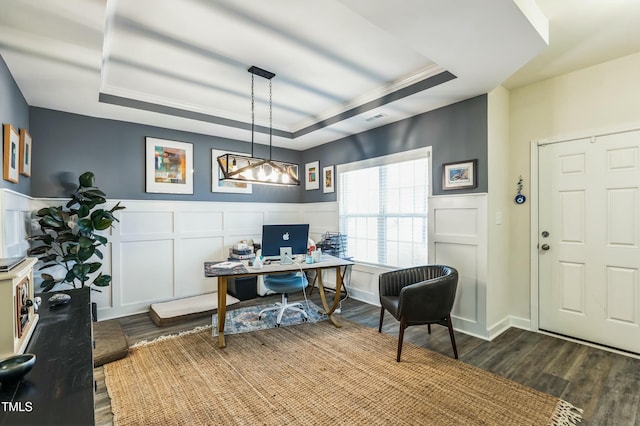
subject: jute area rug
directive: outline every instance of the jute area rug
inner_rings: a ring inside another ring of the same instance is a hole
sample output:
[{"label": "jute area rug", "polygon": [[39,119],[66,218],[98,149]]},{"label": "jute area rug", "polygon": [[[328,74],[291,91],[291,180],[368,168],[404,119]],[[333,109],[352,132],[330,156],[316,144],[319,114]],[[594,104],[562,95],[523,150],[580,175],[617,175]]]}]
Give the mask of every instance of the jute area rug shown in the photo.
[{"label": "jute area rug", "polygon": [[566,402],[448,357],[405,343],[401,363],[395,361],[397,338],[343,320],[344,326],[338,329],[326,321],[227,336],[227,348],[220,350],[209,327],[135,346],[128,357],[104,366],[105,380],[111,400],[115,425],[312,425],[316,424],[387,425],[571,425],[580,420],[579,410]]}]

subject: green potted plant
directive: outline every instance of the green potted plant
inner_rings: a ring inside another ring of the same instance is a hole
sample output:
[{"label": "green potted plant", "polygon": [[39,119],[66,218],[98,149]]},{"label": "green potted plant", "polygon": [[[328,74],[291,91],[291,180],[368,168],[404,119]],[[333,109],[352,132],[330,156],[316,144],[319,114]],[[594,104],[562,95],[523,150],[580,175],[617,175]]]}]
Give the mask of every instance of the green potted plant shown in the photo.
[{"label": "green potted plant", "polygon": [[85,172],[79,178],[79,185],[71,195],[71,200],[64,206],[45,207],[36,212],[40,233],[29,238],[36,243],[28,251],[28,255],[37,256],[42,264],[38,270],[61,267],[67,272],[63,278],[57,278],[48,273],[41,273],[43,291],[50,291],[57,283],[67,283],[74,288],[80,288],[90,284],[99,287],[109,286],[113,277],[101,272],[90,282],[90,275],[101,269],[103,256],[100,246],[106,246],[108,240],[101,232],[113,227],[113,222],[118,220],[113,213],[124,208],[119,202],[109,210],[97,207],[106,203],[106,195],[95,184],[95,175],[91,172]]}]

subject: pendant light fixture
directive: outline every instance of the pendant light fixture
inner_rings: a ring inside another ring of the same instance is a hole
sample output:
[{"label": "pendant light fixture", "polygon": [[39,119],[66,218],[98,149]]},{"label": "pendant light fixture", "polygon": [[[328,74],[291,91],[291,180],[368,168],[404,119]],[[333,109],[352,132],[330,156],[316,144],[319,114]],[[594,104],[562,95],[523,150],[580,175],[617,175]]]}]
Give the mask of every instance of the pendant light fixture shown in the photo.
[{"label": "pendant light fixture", "polygon": [[[272,84],[271,80],[276,74],[252,65],[248,70],[251,75],[251,156],[227,153],[216,158],[223,176],[219,180],[283,186],[299,186],[300,183],[297,164],[280,161],[272,160],[271,156],[272,148]],[[269,159],[254,157],[255,102],[254,97],[254,79],[255,75],[269,80]]]}]

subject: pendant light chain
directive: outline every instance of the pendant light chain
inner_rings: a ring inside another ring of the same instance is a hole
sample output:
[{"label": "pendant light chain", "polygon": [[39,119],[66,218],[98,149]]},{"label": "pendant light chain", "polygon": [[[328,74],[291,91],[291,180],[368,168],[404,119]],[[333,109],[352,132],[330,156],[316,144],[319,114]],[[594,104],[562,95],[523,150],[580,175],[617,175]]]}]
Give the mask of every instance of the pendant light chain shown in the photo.
[{"label": "pendant light chain", "polygon": [[[273,89],[272,79],[276,74],[252,65],[247,71],[252,74],[251,81],[251,155],[228,153],[216,157],[222,175],[220,180],[245,183],[250,183],[283,186],[300,186],[299,169],[299,164],[291,163],[284,161],[277,161],[272,159],[273,143]],[[255,158],[254,145],[256,139],[255,134],[257,128],[262,133],[266,133],[264,126],[256,125],[255,76],[269,80],[269,153],[268,158]]]},{"label": "pendant light chain", "polygon": [[269,112],[270,116],[269,135],[269,158],[271,161],[272,157],[272,105],[272,80],[269,80]]},{"label": "pendant light chain", "polygon": [[254,155],[254,138],[255,116],[254,95],[254,76],[252,73],[251,80],[251,122],[252,120],[251,129],[251,157],[255,156]]}]

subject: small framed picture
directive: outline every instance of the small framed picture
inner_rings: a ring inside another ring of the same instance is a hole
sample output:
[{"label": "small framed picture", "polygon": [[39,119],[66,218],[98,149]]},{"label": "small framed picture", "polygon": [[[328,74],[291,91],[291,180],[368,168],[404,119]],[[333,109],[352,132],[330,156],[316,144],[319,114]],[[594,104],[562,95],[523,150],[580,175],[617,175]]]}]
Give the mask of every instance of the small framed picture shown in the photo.
[{"label": "small framed picture", "polygon": [[187,143],[146,137],[146,192],[151,193],[193,194],[193,144]]},{"label": "small framed picture", "polygon": [[24,128],[21,127],[19,137],[20,137],[19,166],[19,170],[20,174],[29,177],[31,174],[31,162],[32,140],[30,133]]},{"label": "small framed picture", "polygon": [[477,159],[476,159],[459,162],[446,163],[442,165],[442,190],[449,190],[473,188],[477,188]]},{"label": "small framed picture", "polygon": [[315,190],[319,189],[320,176],[319,165],[319,161],[313,161],[315,162],[306,163],[305,168],[305,184],[306,182],[305,189],[308,190]]},{"label": "small framed picture", "polygon": [[212,192],[235,193],[248,194],[252,194],[252,184],[250,183],[230,181],[221,181],[220,178],[223,177],[222,171],[217,160],[218,157],[228,153],[231,154],[248,155],[227,151],[222,151],[213,149],[211,150],[212,156],[211,160],[212,162]]},{"label": "small framed picture", "polygon": [[334,170],[334,166],[328,166],[323,168],[323,193],[331,193],[335,191],[335,183]]},{"label": "small framed picture", "polygon": [[15,183],[18,183],[19,179],[19,150],[20,138],[18,133],[14,127],[9,124],[4,124],[4,143],[3,147],[4,151],[3,162],[3,178],[8,181]]}]

